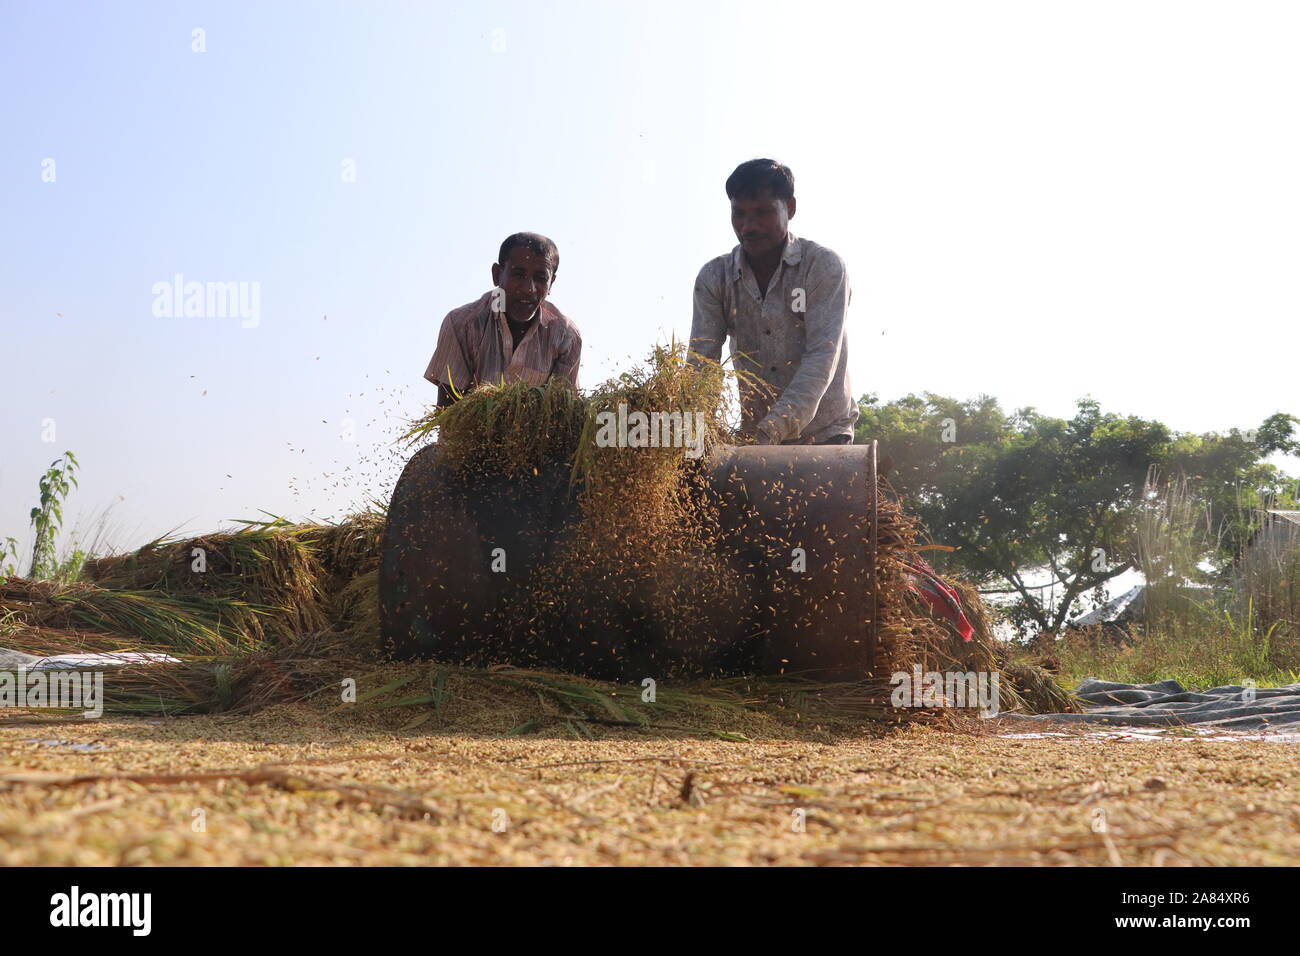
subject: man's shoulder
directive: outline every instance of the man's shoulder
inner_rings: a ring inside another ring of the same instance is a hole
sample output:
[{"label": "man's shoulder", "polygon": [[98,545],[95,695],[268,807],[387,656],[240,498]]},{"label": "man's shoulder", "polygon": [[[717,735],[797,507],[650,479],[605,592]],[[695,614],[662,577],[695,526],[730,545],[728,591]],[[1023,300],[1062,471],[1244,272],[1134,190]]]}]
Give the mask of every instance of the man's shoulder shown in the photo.
[{"label": "man's shoulder", "polygon": [[798,240],[801,248],[801,257],[808,270],[823,270],[831,272],[847,273],[847,266],[843,258],[829,248],[804,237],[800,236]]},{"label": "man's shoulder", "polygon": [[581,342],[581,334],[579,328],[575,322],[551,302],[547,300],[542,303],[542,310],[548,324],[553,329],[561,332],[562,336],[571,337]]},{"label": "man's shoulder", "polygon": [[737,246],[727,253],[713,258],[706,262],[697,275],[697,282],[704,283],[713,288],[719,287],[725,283],[733,268],[737,251],[741,247]]},{"label": "man's shoulder", "polygon": [[445,317],[443,322],[461,326],[483,318],[489,313],[489,300],[493,292],[489,291],[474,301],[452,309]]}]

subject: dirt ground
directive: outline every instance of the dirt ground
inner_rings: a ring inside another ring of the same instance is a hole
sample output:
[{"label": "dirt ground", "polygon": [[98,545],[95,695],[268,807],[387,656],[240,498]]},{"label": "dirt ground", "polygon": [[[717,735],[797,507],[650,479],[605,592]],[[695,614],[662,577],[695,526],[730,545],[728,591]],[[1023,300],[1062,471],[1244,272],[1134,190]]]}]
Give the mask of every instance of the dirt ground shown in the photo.
[{"label": "dirt ground", "polygon": [[747,725],[743,741],[689,732],[611,728],[595,739],[579,739],[558,725],[527,736],[508,736],[500,729],[400,728],[410,714],[384,723],[296,703],[249,716],[69,721],[22,710],[0,714],[0,865],[130,865],[514,865],[700,864],[709,865],[967,864],[1070,865],[1278,865],[1300,859],[1300,749],[1290,743],[1190,739],[1130,740],[1084,733],[1065,738],[1018,739],[913,726],[887,733],[793,732],[777,724]]}]

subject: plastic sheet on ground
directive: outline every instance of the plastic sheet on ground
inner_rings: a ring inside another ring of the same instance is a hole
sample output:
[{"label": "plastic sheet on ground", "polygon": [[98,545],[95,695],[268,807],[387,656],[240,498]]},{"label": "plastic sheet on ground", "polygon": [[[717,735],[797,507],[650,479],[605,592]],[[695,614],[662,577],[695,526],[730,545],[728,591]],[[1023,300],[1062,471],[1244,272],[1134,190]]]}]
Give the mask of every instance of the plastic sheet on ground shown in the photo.
[{"label": "plastic sheet on ground", "polygon": [[42,656],[29,654],[0,647],[0,670],[57,670],[76,669],[81,670],[138,664],[159,663],[181,663],[180,659],[161,653],[132,652],[112,653],[83,653]]},{"label": "plastic sheet on ground", "polygon": [[1015,720],[1060,724],[1067,723],[1097,725],[1114,728],[1161,728],[1194,727],[1199,731],[1220,732],[1234,732],[1263,732],[1270,737],[1300,735],[1300,683],[1273,688],[1258,688],[1247,685],[1227,685],[1197,692],[1187,690],[1174,679],[1139,685],[1087,679],[1074,692],[1089,708],[1080,714],[1004,715]]}]

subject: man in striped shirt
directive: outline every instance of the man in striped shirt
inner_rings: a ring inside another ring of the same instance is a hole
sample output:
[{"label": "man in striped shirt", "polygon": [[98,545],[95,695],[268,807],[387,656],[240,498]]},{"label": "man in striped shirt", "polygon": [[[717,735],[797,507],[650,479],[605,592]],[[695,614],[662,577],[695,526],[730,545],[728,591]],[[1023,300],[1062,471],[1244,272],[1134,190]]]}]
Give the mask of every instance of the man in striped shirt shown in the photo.
[{"label": "man in striped shirt", "polygon": [[555,375],[576,386],[582,341],[577,326],[547,300],[558,266],[558,249],[550,239],[534,233],[515,233],[502,242],[497,262],[492,265],[493,289],[475,301],[451,311],[443,320],[436,349],[423,377],[438,387],[438,406],[449,405],[478,384],[524,381],[539,386]]}]

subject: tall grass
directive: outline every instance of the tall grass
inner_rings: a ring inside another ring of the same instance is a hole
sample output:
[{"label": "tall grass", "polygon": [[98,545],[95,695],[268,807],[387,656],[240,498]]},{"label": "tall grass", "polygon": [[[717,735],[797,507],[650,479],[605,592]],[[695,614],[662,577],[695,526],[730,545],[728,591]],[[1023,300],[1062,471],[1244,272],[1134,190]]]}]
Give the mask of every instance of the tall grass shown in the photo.
[{"label": "tall grass", "polygon": [[[1207,510],[1182,477],[1163,482],[1154,469],[1148,476],[1135,526],[1134,561],[1146,579],[1144,612],[1125,637],[1106,630],[1071,635],[1054,649],[1067,684],[1089,676],[1137,684],[1171,678],[1193,688],[1238,684],[1249,678],[1264,686],[1300,682],[1300,628],[1296,628],[1300,550],[1249,554],[1216,576],[1202,569],[1206,556],[1217,549]],[[1251,517],[1258,527],[1263,513]]]},{"label": "tall grass", "polygon": [[1231,608],[1188,602],[1191,610],[1174,623],[1143,630],[1129,642],[1120,643],[1100,632],[1073,636],[1058,643],[1056,653],[1062,677],[1069,686],[1087,677],[1131,683],[1146,683],[1173,678],[1188,688],[1202,689],[1210,687],[1239,684],[1248,678],[1261,686],[1275,686],[1300,682],[1300,639],[1292,632],[1283,630],[1276,622],[1264,625],[1252,603],[1236,614]]},{"label": "tall grass", "polygon": [[1198,585],[1205,584],[1206,575],[1199,566],[1210,549],[1207,509],[1192,494],[1185,475],[1164,479],[1154,467],[1148,473],[1137,513],[1134,531],[1134,563],[1145,579],[1142,627],[1147,633],[1164,633],[1192,626]]},{"label": "tall grass", "polygon": [[1262,509],[1256,516],[1256,536],[1233,570],[1231,583],[1234,591],[1233,607],[1239,613],[1248,608],[1260,628],[1275,629],[1285,634],[1300,633],[1300,530]]}]

